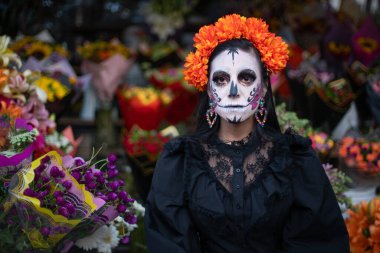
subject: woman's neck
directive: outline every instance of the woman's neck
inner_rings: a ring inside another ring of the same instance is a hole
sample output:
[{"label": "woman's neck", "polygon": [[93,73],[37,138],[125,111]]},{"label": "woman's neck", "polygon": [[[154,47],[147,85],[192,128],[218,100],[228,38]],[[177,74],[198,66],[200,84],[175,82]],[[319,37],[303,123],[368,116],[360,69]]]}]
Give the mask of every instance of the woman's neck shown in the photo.
[{"label": "woman's neck", "polygon": [[231,123],[221,118],[220,127],[218,134],[220,140],[231,142],[233,141],[237,141],[241,140],[251,133],[254,130],[255,126],[252,116],[246,120],[240,123],[236,124]]}]

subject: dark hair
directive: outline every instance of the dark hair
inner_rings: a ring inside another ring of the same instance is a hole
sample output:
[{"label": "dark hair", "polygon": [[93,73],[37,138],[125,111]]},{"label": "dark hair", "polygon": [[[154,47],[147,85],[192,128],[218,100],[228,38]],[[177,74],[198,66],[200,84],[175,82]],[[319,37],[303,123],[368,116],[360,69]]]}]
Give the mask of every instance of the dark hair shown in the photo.
[{"label": "dark hair", "polygon": [[[197,126],[195,134],[202,137],[209,137],[218,131],[220,126],[220,117],[216,120],[215,124],[211,129],[209,126],[206,119],[206,112],[209,108],[209,97],[206,90],[200,93],[200,101],[197,113]],[[280,127],[278,121],[273,100],[271,86],[268,72],[260,60],[262,73],[264,84],[267,84],[267,90],[266,94],[264,98],[265,102],[265,106],[268,111],[266,125],[274,129],[275,130],[280,131]],[[231,47],[238,48],[244,51],[249,51],[253,49],[254,52],[259,59],[261,59],[260,54],[250,41],[243,39],[232,39],[234,40],[229,40],[218,45],[211,54],[208,65],[209,64],[208,68],[210,71],[210,64],[216,56],[225,50]]]}]

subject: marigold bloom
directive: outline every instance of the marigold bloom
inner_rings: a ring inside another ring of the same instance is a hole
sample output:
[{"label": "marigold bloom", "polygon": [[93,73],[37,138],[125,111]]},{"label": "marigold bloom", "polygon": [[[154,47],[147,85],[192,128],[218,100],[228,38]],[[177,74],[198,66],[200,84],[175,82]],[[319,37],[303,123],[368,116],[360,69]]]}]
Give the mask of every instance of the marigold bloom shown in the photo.
[{"label": "marigold bloom", "polygon": [[194,37],[194,46],[196,49],[195,53],[191,52],[186,58],[184,69],[184,76],[186,81],[201,91],[205,90],[208,80],[207,71],[208,73],[208,64],[209,58],[214,49],[220,44],[228,40],[244,38],[250,41],[259,52],[261,59],[268,71],[275,73],[280,71],[285,67],[289,57],[288,45],[279,37],[268,31],[268,26],[263,20],[255,18],[248,18],[235,14],[227,15],[221,18],[214,24],[201,27],[199,31]]}]

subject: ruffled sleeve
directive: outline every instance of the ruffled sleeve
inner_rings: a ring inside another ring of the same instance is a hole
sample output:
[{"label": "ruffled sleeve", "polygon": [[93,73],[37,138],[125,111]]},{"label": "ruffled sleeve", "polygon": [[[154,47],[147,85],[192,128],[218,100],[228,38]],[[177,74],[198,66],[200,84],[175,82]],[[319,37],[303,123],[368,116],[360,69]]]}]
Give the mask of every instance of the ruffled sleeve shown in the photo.
[{"label": "ruffled sleeve", "polygon": [[283,243],[284,252],[289,253],[349,253],[349,245],[348,234],[336,198],[329,181],[319,160],[312,149],[309,140],[299,136],[289,135],[289,139],[292,159],[292,188],[294,196],[294,200],[283,232]]},{"label": "ruffled sleeve", "polygon": [[144,223],[148,250],[149,253],[163,252],[168,253],[195,253],[200,252],[199,239],[184,199],[184,182],[183,178],[185,161],[184,148],[185,144],[183,138],[173,140],[166,145],[156,165],[153,177],[151,190],[149,194],[146,206],[146,211]]}]

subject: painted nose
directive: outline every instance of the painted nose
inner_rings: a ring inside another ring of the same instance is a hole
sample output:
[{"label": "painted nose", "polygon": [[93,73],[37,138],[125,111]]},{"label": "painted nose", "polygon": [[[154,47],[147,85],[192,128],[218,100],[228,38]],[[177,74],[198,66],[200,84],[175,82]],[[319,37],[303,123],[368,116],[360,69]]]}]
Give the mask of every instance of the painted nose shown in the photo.
[{"label": "painted nose", "polygon": [[234,98],[239,96],[238,93],[238,89],[236,84],[232,81],[231,84],[230,88],[229,97]]}]

